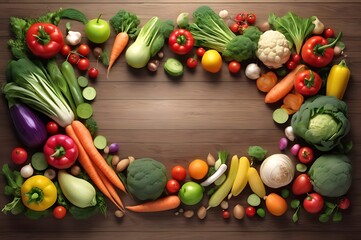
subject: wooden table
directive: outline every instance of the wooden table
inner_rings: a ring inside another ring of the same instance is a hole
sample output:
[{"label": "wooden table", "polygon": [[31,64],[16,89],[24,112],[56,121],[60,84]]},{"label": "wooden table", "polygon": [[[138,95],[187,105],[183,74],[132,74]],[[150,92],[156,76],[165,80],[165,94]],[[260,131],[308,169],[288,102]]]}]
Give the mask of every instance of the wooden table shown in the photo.
[{"label": "wooden table", "polygon": [[[48,217],[41,220],[33,221],[21,216],[0,214],[0,239],[147,239],[184,239],[188,238],[197,239],[205,238],[210,239],[283,239],[359,239],[361,210],[360,177],[361,165],[359,160],[361,156],[359,138],[361,131],[358,125],[361,120],[361,86],[358,79],[361,74],[361,60],[360,44],[361,34],[359,30],[361,5],[359,1],[282,1],[263,1],[259,0],[243,1],[230,0],[225,2],[219,0],[207,1],[193,1],[189,0],[177,1],[143,1],[129,0],[125,1],[73,0],[54,1],[50,0],[19,0],[7,1],[1,0],[0,5],[1,12],[0,21],[0,56],[0,84],[5,82],[5,66],[11,55],[7,47],[9,36],[9,16],[33,17],[61,8],[75,8],[84,12],[89,19],[95,18],[101,13],[103,19],[110,19],[118,10],[123,9],[136,13],[141,18],[142,24],[152,16],[175,20],[179,13],[184,12],[192,13],[199,5],[209,5],[217,12],[223,8],[234,14],[240,11],[256,13],[258,23],[264,22],[271,11],[281,16],[290,11],[305,17],[316,15],[328,26],[344,33],[343,41],[347,44],[345,55],[352,74],[347,93],[344,99],[348,104],[352,130],[348,136],[355,142],[350,156],[353,162],[353,183],[348,195],[353,206],[343,214],[344,220],[338,223],[320,223],[317,217],[301,211],[299,222],[295,224],[291,222],[292,209],[284,216],[277,218],[268,214],[264,219],[257,217],[244,219],[240,221],[233,218],[226,221],[222,219],[220,209],[210,210],[206,219],[202,221],[195,217],[187,219],[182,216],[176,216],[174,211],[160,213],[140,214],[129,213],[122,219],[117,219],[113,214],[115,208],[109,204],[107,217],[99,215],[83,221],[75,220],[70,216],[61,221]],[[256,89],[254,82],[246,78],[243,73],[235,76],[229,73],[225,63],[221,72],[217,74],[208,74],[200,66],[194,71],[186,70],[183,76],[178,79],[170,79],[163,71],[162,67],[154,74],[150,74],[147,69],[135,70],[127,66],[123,55],[112,69],[109,79],[106,79],[105,66],[99,65],[101,73],[97,80],[90,83],[97,88],[97,98],[93,104],[95,111],[94,116],[99,126],[99,134],[107,136],[109,142],[119,142],[121,147],[120,156],[151,157],[163,162],[169,170],[175,164],[187,165],[194,158],[205,158],[209,152],[216,156],[218,151],[225,150],[232,154],[244,155],[250,145],[259,145],[274,153],[278,152],[278,139],[283,136],[284,126],[279,126],[272,121],[272,112],[276,106],[266,105],[263,101],[263,94]],[[12,148],[20,144],[16,136],[9,116],[6,101],[1,97],[0,126],[1,130],[0,141],[1,164],[10,162],[10,153]],[[231,207],[237,203],[246,204],[246,193],[230,200]],[[9,202],[8,198],[0,194],[0,207]],[[126,205],[134,202],[127,196],[123,196]],[[83,30],[82,24],[74,23],[73,28]],[[5,186],[5,180],[0,177],[0,190]],[[166,57],[174,56],[165,48]],[[65,19],[60,25],[64,31]],[[197,209],[197,207],[184,207],[184,209]],[[110,47],[112,41],[108,41],[107,47]]]}]

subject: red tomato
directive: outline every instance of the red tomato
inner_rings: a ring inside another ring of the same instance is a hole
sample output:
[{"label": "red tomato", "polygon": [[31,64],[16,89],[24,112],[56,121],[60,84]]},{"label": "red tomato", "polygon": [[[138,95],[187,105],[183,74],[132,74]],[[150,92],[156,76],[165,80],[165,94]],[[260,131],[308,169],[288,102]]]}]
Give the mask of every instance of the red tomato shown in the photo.
[{"label": "red tomato", "polygon": [[59,129],[59,127],[57,123],[53,121],[49,121],[46,126],[46,129],[49,134],[53,135],[57,133],[58,133]]},{"label": "red tomato", "polygon": [[17,147],[12,150],[12,156],[11,154],[12,161],[16,164],[20,164],[18,165],[25,163],[27,161],[28,155],[27,151],[23,148],[21,147]]},{"label": "red tomato", "polygon": [[295,61],[291,60],[289,60],[288,62],[287,60],[286,66],[288,70],[292,70],[296,68],[297,65]]},{"label": "red tomato", "polygon": [[94,79],[98,76],[99,72],[97,68],[93,67],[89,69],[88,72],[88,76],[93,79]]},{"label": "red tomato", "polygon": [[249,13],[248,15],[247,13],[247,18],[246,19],[247,23],[252,24],[254,24],[256,21],[256,15],[253,13]]},{"label": "red tomato", "polygon": [[63,56],[68,56],[68,55],[71,51],[71,47],[68,45],[64,44],[60,52]]},{"label": "red tomato", "polygon": [[293,194],[298,195],[306,194],[307,193],[311,192],[313,188],[310,178],[307,174],[303,173],[304,174],[300,174],[293,182],[292,186],[292,190]]},{"label": "red tomato", "polygon": [[204,54],[206,50],[204,48],[200,47],[198,49],[197,47],[196,53],[197,57],[202,58],[202,57]]},{"label": "red tomato", "polygon": [[330,38],[334,37],[334,33],[335,33],[333,29],[331,28],[326,28],[323,33],[324,38]]},{"label": "red tomato", "polygon": [[235,61],[231,61],[230,63],[229,61],[228,67],[229,71],[234,74],[236,74],[240,72],[241,68],[241,64],[239,62]]},{"label": "red tomato", "polygon": [[193,69],[194,67],[195,69],[198,63],[197,59],[192,57],[191,57],[187,59],[186,63],[187,67]]},{"label": "red tomato", "polygon": [[166,189],[168,193],[173,194],[178,192],[180,188],[180,185],[178,181],[174,179],[169,179],[171,180],[168,180],[166,185]]},{"label": "red tomato", "polygon": [[90,52],[90,47],[86,44],[82,44],[78,47],[77,51],[80,55],[85,56],[87,56]]},{"label": "red tomato", "polygon": [[308,196],[304,199],[303,204],[304,209],[308,212],[313,214],[316,213],[320,212],[323,208],[324,206],[324,202],[323,198],[320,194],[316,193],[310,193],[312,194],[308,194]]},{"label": "red tomato", "polygon": [[225,219],[229,219],[231,216],[230,212],[227,210],[223,210],[222,213],[222,217]]},{"label": "red tomato", "polygon": [[77,65],[79,70],[83,71],[88,70],[88,69],[90,66],[90,61],[86,58],[81,58],[78,63]]},{"label": "red tomato", "polygon": [[349,198],[345,197],[344,197],[339,201],[338,206],[339,208],[344,210],[348,209],[350,205],[350,201]]},{"label": "red tomato", "polygon": [[66,216],[67,212],[66,208],[63,206],[58,206],[54,208],[53,212],[53,216],[58,219],[62,219]]},{"label": "red tomato", "polygon": [[313,148],[307,147],[301,147],[298,153],[298,158],[300,162],[306,164],[311,163],[314,159],[314,153],[312,149]]},{"label": "red tomato", "polygon": [[247,19],[247,13],[238,13],[235,17],[235,21],[240,22],[246,21]]},{"label": "red tomato", "polygon": [[291,56],[291,60],[296,63],[296,66],[301,60],[301,56],[299,54],[295,53],[294,52]]},{"label": "red tomato", "polygon": [[173,167],[171,172],[172,178],[179,181],[183,181],[186,177],[187,173],[187,170],[182,166],[178,165]]},{"label": "red tomato", "polygon": [[231,31],[234,33],[238,33],[239,32],[240,24],[236,22],[237,23],[232,24],[230,27]]},{"label": "red tomato", "polygon": [[70,53],[72,54],[68,55],[68,59],[67,57],[68,62],[72,64],[72,65],[76,65],[79,61],[80,58],[78,54],[74,53]]},{"label": "red tomato", "polygon": [[250,206],[246,208],[245,211],[246,215],[249,217],[253,217],[256,213],[256,209],[254,207]]}]

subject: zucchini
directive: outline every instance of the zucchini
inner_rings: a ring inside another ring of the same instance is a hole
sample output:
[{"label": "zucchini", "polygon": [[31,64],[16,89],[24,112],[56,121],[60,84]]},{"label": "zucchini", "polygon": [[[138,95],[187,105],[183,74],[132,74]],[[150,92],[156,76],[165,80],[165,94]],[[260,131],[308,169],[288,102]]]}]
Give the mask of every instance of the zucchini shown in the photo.
[{"label": "zucchini", "polygon": [[174,58],[168,58],[165,63],[164,65],[164,69],[169,75],[177,77],[182,75],[184,70],[183,67],[182,63],[178,60]]},{"label": "zucchini", "polygon": [[73,66],[67,61],[64,61],[61,66],[61,70],[67,82],[76,107],[85,102],[83,98],[81,89],[76,78]]}]

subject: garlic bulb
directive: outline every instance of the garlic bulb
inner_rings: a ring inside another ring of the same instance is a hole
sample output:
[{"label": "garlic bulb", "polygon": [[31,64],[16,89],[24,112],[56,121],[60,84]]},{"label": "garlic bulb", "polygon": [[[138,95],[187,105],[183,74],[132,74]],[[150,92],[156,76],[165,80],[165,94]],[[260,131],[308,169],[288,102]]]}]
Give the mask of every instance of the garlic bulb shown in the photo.
[{"label": "garlic bulb", "polygon": [[287,185],[293,180],[295,172],[295,167],[291,159],[287,155],[283,154],[273,154],[264,160],[260,168],[260,175],[263,183],[269,187],[274,188],[279,188]]}]

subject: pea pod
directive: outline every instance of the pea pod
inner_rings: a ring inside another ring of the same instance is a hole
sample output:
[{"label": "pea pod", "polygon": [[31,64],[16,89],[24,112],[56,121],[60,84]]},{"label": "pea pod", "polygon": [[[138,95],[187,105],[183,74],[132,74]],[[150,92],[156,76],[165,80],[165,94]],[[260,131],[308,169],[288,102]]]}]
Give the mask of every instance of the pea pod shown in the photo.
[{"label": "pea pod", "polygon": [[218,188],[214,194],[210,197],[208,205],[208,209],[212,207],[217,207],[227,196],[231,190],[232,187],[237,174],[239,161],[237,155],[234,155],[231,160],[229,173],[228,174],[227,178],[223,184]]},{"label": "pea pod", "polygon": [[343,97],[349,81],[350,75],[350,71],[346,64],[346,60],[342,60],[339,64],[333,66],[331,69],[327,79],[326,90],[326,95],[329,96],[333,96],[341,100]]}]

